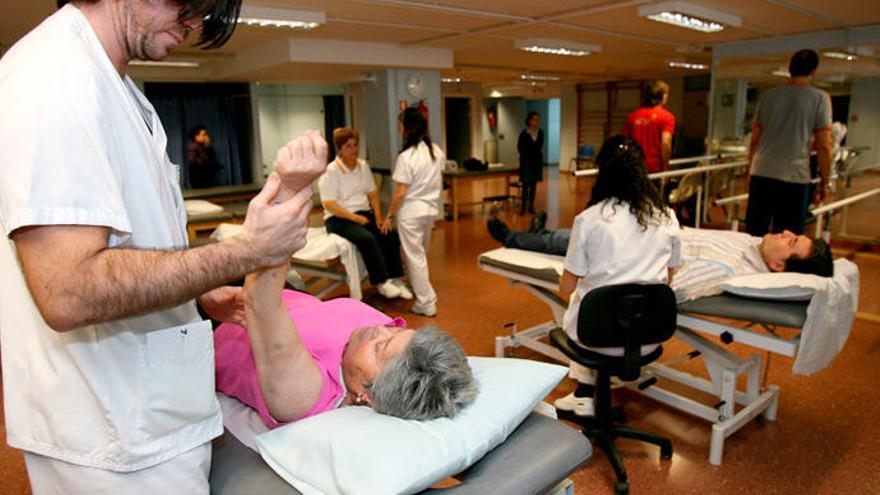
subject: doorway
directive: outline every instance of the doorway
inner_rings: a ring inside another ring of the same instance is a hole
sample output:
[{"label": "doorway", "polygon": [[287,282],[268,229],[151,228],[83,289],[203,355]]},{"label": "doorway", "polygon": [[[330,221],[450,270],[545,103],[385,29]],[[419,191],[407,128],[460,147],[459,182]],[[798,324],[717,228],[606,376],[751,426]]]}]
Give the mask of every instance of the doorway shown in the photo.
[{"label": "doorway", "polygon": [[446,155],[448,159],[456,161],[461,167],[466,159],[472,157],[472,131],[471,124],[472,120],[471,97],[453,97],[449,96],[444,99],[445,121]]}]

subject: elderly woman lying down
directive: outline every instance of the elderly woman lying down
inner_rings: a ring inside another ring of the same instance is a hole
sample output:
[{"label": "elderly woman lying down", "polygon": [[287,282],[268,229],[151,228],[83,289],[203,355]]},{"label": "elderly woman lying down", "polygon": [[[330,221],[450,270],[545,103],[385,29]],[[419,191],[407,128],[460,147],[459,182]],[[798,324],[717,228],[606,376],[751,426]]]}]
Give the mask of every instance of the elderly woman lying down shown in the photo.
[{"label": "elderly woman lying down", "polygon": [[241,401],[257,410],[268,427],[274,427],[347,405],[370,405],[378,412],[403,418],[421,420],[452,416],[475,399],[477,386],[463,350],[450,335],[436,328],[407,329],[402,318],[392,319],[367,305],[351,299],[337,299],[324,302],[310,295],[283,290],[287,267],[281,266],[247,276],[244,291],[247,327],[225,323],[215,331],[216,386],[218,390]]}]

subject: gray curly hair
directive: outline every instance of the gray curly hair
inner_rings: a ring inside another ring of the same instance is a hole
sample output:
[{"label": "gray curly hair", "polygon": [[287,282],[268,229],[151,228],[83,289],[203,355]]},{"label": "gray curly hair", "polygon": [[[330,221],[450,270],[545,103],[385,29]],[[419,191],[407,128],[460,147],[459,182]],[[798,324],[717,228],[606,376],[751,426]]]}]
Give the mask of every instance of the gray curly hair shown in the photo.
[{"label": "gray curly hair", "polygon": [[436,327],[423,327],[417,331],[403,353],[388,363],[372,384],[370,391],[374,410],[380,413],[407,419],[426,420],[442,417],[453,417],[464,407],[473,402],[477,394],[478,385],[469,366],[465,352],[460,345],[452,336]]}]

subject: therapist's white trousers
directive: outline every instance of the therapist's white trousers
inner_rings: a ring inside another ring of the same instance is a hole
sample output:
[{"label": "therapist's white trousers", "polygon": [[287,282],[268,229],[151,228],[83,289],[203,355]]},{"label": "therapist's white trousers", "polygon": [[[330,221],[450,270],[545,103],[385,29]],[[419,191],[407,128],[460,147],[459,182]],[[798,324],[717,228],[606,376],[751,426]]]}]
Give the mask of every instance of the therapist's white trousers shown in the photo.
[{"label": "therapist's white trousers", "polygon": [[429,271],[426,254],[435,218],[431,216],[398,219],[397,227],[404,254],[407,276],[412,287],[416,301],[416,306],[420,309],[432,309],[436,307],[437,297],[429,279]]},{"label": "therapist's white trousers", "polygon": [[36,454],[25,452],[25,460],[33,495],[76,495],[80,494],[99,495],[208,495],[210,491],[209,482],[211,459],[211,442],[207,442],[174,458],[152,467],[130,472],[117,472],[78,465]]}]

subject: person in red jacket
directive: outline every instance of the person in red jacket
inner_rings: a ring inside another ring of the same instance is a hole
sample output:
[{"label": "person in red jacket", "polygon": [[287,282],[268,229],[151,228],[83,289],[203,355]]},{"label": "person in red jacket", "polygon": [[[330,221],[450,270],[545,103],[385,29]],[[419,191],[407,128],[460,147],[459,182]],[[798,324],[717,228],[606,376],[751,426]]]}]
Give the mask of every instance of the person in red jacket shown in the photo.
[{"label": "person in red jacket", "polygon": [[672,139],[675,127],[675,116],[663,107],[667,103],[669,95],[669,87],[667,83],[661,80],[654,80],[647,83],[644,89],[642,106],[628,115],[627,121],[621,133],[637,141],[644,151],[646,168],[648,173],[660,172],[668,169],[672,150]]}]

